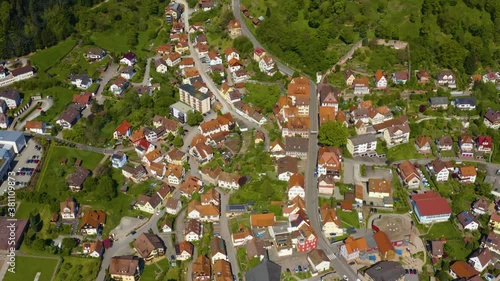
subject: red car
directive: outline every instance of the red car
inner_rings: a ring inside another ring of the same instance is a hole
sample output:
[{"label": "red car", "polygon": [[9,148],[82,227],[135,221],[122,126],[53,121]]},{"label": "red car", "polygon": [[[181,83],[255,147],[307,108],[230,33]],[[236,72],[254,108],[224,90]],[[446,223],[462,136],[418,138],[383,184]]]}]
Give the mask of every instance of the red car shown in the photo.
[{"label": "red car", "polygon": [[38,107],[37,109],[40,110],[42,110],[42,107]]}]

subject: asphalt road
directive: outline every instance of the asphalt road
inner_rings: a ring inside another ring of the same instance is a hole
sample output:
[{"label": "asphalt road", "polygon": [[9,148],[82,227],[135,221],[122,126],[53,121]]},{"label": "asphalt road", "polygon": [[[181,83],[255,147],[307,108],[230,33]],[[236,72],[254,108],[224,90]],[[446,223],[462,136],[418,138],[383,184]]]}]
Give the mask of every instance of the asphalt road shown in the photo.
[{"label": "asphalt road", "polygon": [[232,242],[231,236],[231,232],[229,223],[229,219],[226,215],[226,207],[229,203],[230,193],[226,193],[222,190],[218,189],[221,195],[221,200],[220,205],[221,205],[220,228],[220,234],[221,238],[225,241],[226,247],[227,252],[232,271],[234,277],[238,278],[240,272],[239,265],[236,252]]},{"label": "asphalt road", "polygon": [[117,75],[118,75],[118,71],[119,65],[117,64],[111,63],[106,70],[101,76],[101,81],[99,84],[99,88],[95,96],[97,103],[102,104],[103,104],[105,98],[102,94],[110,80]]}]

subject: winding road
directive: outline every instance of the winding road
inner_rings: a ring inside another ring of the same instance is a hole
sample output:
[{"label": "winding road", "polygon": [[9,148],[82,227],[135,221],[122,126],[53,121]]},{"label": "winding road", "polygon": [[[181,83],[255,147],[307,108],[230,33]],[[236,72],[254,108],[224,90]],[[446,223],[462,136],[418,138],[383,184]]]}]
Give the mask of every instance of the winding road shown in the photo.
[{"label": "winding road", "polygon": [[[310,122],[309,144],[305,177],[307,193],[306,194],[306,210],[313,228],[318,238],[318,247],[324,250],[330,260],[332,265],[341,276],[346,275],[351,280],[357,280],[357,275],[347,263],[339,254],[338,247],[332,247],[323,234],[319,214],[317,180],[314,176],[314,172],[316,167],[318,151],[318,107],[317,88],[314,82],[310,80],[310,106],[309,110]],[[252,42],[255,48],[264,48],[250,31],[240,13],[240,0],[232,0],[232,8],[234,17],[241,22],[242,30],[243,35],[247,36]],[[280,71],[285,74],[292,76],[295,71],[274,58]],[[338,259],[336,255],[340,257]]]}]

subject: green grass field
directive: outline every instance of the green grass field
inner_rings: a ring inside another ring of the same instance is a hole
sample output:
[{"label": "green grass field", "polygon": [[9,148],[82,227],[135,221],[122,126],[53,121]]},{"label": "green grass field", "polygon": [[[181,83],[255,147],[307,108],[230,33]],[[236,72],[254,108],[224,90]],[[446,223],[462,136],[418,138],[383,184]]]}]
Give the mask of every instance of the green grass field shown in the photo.
[{"label": "green grass field", "polygon": [[359,222],[357,213],[354,209],[352,212],[344,212],[339,209],[337,209],[337,213],[341,220],[342,224],[343,227],[346,228],[352,227],[359,228]]},{"label": "green grass field", "polygon": [[423,155],[418,153],[415,147],[413,138],[412,140],[411,138],[408,143],[402,144],[388,149],[387,152],[387,159],[391,161],[395,161],[409,159],[416,159],[426,157]]},{"label": "green grass field", "polygon": [[61,268],[57,274],[55,279],[56,281],[77,280],[95,280],[99,271],[100,261],[99,259],[91,258],[65,257],[61,266]]},{"label": "green grass field", "polygon": [[76,44],[76,40],[70,39],[63,41],[58,44],[54,46],[37,52],[30,58],[32,62],[38,69],[38,71],[44,71],[51,67],[60,61]]},{"label": "green grass field", "polygon": [[30,281],[34,279],[38,272],[40,272],[39,281],[51,281],[59,259],[55,256],[47,257],[34,257],[16,256],[16,269],[15,273],[7,272],[3,280],[6,281],[18,281],[23,280]]},{"label": "green grass field", "polygon": [[252,104],[255,106],[259,107],[269,113],[272,112],[273,107],[277,101],[280,95],[281,91],[279,85],[271,85],[273,86],[247,83],[245,86],[247,91],[243,99],[247,102]]},{"label": "green grass field", "polygon": [[459,238],[461,237],[461,233],[455,226],[452,222],[448,221],[447,222],[443,222],[434,224],[431,228],[426,236],[426,237],[434,239],[438,239],[442,237],[444,237],[448,239],[454,239]]}]

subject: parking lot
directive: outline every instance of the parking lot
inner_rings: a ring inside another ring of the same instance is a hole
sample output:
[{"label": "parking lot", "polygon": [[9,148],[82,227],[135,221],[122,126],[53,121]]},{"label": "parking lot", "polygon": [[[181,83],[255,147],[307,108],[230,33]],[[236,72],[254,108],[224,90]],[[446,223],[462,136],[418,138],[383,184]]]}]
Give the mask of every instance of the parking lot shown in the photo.
[{"label": "parking lot", "polygon": [[[39,166],[41,160],[42,154],[42,150],[40,146],[34,141],[30,139],[27,143],[26,147],[22,150],[20,154],[17,154],[13,161],[12,166],[12,171],[16,173],[13,177],[14,177],[16,184],[16,188],[21,188],[27,185],[31,178],[34,173],[39,171],[37,170]],[[3,193],[7,190],[8,186],[8,181],[4,181],[0,187],[0,192]]]},{"label": "parking lot", "polygon": [[274,261],[282,267],[282,272],[288,272],[288,269],[291,273],[295,273],[307,271],[311,268],[307,260],[307,253],[295,253],[291,256],[281,257]]}]

